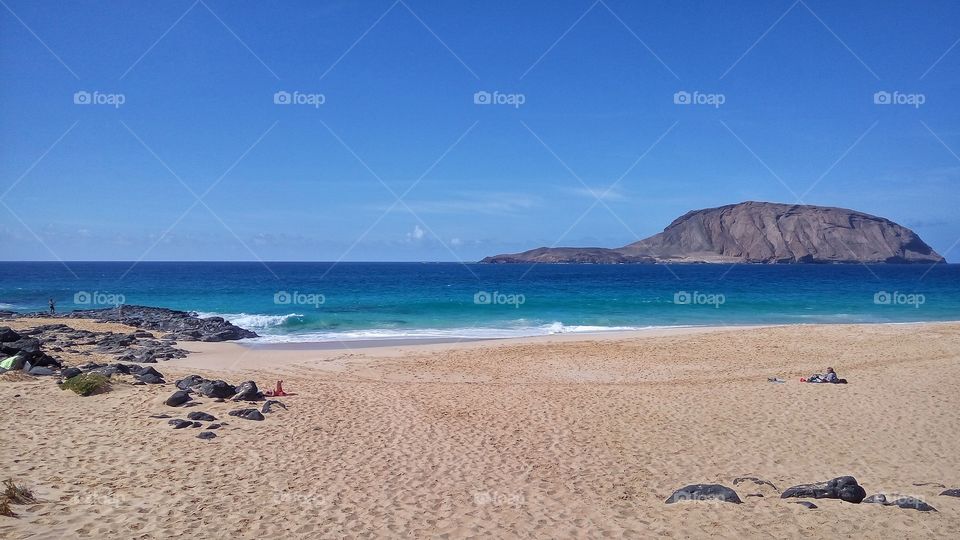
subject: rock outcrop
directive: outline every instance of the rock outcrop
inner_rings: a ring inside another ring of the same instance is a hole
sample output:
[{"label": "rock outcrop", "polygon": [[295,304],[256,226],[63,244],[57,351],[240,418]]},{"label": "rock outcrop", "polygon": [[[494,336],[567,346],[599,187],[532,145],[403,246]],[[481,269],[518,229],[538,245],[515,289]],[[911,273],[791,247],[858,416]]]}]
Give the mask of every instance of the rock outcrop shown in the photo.
[{"label": "rock outcrop", "polygon": [[649,263],[941,263],[946,261],[911,230],[887,219],[847,209],[828,207],[758,202],[746,202],[737,204],[689,212],[674,221],[661,233],[620,248],[539,248],[521,253],[500,255],[484,258],[482,263],[591,263],[602,264]]},{"label": "rock outcrop", "polygon": [[789,498],[794,497],[820,499],[837,499],[856,504],[861,503],[866,496],[864,488],[860,486],[853,476],[843,476],[824,482],[794,486],[787,489],[781,494],[781,498]]},{"label": "rock outcrop", "polygon": [[132,305],[122,305],[115,308],[80,310],[59,314],[38,313],[28,314],[15,314],[15,317],[52,317],[64,319],[91,319],[101,322],[113,322],[148,330],[166,333],[161,338],[165,340],[216,342],[258,337],[255,332],[238,327],[220,317],[199,318],[196,313],[163,308]]}]

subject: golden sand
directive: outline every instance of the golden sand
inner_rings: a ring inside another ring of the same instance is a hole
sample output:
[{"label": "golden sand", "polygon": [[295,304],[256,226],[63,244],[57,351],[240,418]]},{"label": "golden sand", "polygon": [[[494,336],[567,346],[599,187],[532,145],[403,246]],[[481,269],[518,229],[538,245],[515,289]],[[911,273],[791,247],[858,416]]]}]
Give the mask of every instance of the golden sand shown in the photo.
[{"label": "golden sand", "polygon": [[[161,404],[173,387],[116,385],[111,393],[84,398],[58,389],[51,379],[0,382],[1,471],[34,489],[42,503],[14,508],[20,518],[0,517],[0,538],[171,538],[514,537],[770,537],[960,538],[960,499],[937,495],[943,489],[923,482],[960,488],[960,324],[837,325],[677,331],[604,337],[546,338],[341,351],[255,350],[236,344],[180,343],[194,355],[156,365],[170,383],[189,372],[237,383],[251,378],[267,389],[279,378],[294,396],[281,399],[287,406],[258,423],[226,416],[237,404],[201,399],[202,405],[181,411]],[[732,481],[739,476],[757,476],[779,487],[854,475],[868,492],[917,496],[940,510],[936,513],[820,499],[814,511],[780,498],[773,488]],[[686,502],[666,506],[663,501],[678,487],[700,482],[733,486],[745,503]],[[183,418],[188,410],[206,411],[229,423],[212,442],[195,439],[198,429],[175,430],[150,414],[166,413]],[[851,385],[811,385],[797,380],[830,365]],[[784,385],[766,382],[775,375],[788,380]]]}]

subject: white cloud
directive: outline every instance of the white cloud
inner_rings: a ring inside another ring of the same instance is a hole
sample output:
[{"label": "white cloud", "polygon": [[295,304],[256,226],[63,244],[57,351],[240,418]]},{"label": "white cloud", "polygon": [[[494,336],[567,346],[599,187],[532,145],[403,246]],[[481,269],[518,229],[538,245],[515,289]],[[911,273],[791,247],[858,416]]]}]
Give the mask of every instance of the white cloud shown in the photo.
[{"label": "white cloud", "polygon": [[423,228],[416,224],[412,232],[407,233],[407,241],[419,241],[425,236],[425,232]]}]

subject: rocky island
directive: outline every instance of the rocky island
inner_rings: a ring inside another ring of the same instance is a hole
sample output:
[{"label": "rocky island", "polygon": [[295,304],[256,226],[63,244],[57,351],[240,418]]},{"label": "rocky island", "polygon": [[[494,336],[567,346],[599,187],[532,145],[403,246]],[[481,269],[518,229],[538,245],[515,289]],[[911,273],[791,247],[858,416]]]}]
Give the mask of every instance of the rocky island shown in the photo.
[{"label": "rocky island", "polygon": [[582,263],[605,264],[642,263],[860,263],[868,264],[889,263],[945,263],[944,259],[911,230],[887,219],[848,209],[818,206],[747,201],[742,203],[688,212],[671,223],[663,232],[620,248],[604,248],[542,247],[520,253],[498,255],[484,258],[481,263]]}]

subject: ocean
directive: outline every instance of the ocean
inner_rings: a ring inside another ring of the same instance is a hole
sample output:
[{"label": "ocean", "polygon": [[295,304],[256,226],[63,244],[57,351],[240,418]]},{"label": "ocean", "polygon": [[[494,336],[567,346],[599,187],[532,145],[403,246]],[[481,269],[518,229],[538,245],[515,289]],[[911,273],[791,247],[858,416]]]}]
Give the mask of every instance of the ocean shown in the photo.
[{"label": "ocean", "polygon": [[223,317],[262,336],[259,342],[314,342],[391,339],[489,338],[686,326],[815,323],[906,323],[924,321],[960,320],[960,265],[495,265],[443,263],[140,262],[4,262],[0,264],[0,310],[24,312],[46,310],[48,298],[55,299],[58,311],[110,307],[119,303],[167,307]]}]

